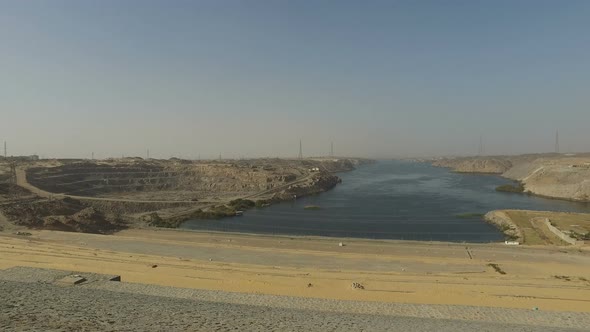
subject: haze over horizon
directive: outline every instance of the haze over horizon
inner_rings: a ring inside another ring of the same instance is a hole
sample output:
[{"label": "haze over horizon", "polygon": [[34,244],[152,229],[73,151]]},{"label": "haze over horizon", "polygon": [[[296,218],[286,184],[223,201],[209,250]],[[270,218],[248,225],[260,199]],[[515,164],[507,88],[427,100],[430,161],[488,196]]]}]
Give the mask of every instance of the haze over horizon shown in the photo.
[{"label": "haze over horizon", "polygon": [[152,157],[216,158],[220,153],[224,157],[296,157],[302,139],[305,156],[328,155],[333,141],[336,155],[381,158],[385,157],[478,154],[479,136],[483,136],[486,154],[553,152],[555,131],[559,130],[561,152],[590,151],[590,19],[590,1],[324,1],[24,1],[0,0],[0,142],[9,141],[9,155],[37,154],[48,157],[79,157],[144,156],[148,148]]}]

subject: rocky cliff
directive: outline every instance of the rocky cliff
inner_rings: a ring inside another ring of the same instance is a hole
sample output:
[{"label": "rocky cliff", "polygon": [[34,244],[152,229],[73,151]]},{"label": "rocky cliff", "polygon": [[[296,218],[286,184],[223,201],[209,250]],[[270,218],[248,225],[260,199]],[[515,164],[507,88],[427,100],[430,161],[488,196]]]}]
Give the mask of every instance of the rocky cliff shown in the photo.
[{"label": "rocky cliff", "polygon": [[475,173],[495,173],[520,182],[524,187],[524,191],[533,194],[554,198],[581,201],[590,201],[590,155],[586,154],[574,155],[546,154],[548,155],[528,155],[514,156],[450,158],[432,161],[432,165],[451,168],[453,171]]},{"label": "rocky cliff", "polygon": [[508,160],[503,158],[481,158],[463,158],[443,159],[437,160],[432,163],[435,166],[444,167],[449,168],[456,172],[469,173],[493,173],[500,174],[505,172],[512,167],[512,163]]}]

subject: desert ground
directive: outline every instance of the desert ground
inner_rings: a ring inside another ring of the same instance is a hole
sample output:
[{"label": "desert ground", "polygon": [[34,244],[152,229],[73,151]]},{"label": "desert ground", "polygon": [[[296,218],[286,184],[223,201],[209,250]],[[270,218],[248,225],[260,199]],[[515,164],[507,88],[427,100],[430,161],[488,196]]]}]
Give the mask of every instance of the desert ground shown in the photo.
[{"label": "desert ground", "polygon": [[560,154],[554,153],[552,154],[533,154],[510,156],[487,156],[444,158],[431,159],[432,165],[449,168],[456,172],[467,173],[494,173],[518,182],[522,185],[521,192],[552,198],[585,202],[590,202],[590,153],[578,153]]},{"label": "desert ground", "polygon": [[[22,266],[120,275],[125,282],[247,293],[344,300],[521,308],[538,308],[549,311],[590,312],[590,254],[586,249],[563,247],[510,247],[499,244],[461,244],[270,236],[195,232],[168,230],[125,230],[112,235],[104,235],[49,231],[30,231],[31,235],[17,235],[6,233],[0,234],[0,269]],[[363,289],[352,287],[353,283],[361,285]]]},{"label": "desert ground", "polygon": [[[185,231],[155,227],[153,216],[166,220],[218,206],[230,207],[235,198],[265,203],[328,190],[339,182],[334,172],[353,169],[358,160],[261,160],[213,163],[127,159],[101,162],[77,161],[33,162],[10,168],[4,163],[1,168],[0,205],[0,288],[10,302],[0,311],[0,328],[8,330],[70,328],[84,330],[141,330],[165,321],[170,330],[200,329],[207,330],[247,329],[252,330],[305,330],[321,328],[340,330],[389,330],[392,325],[412,330],[470,331],[475,328],[484,331],[582,330],[590,324],[590,254],[587,242],[568,246],[536,223],[538,218],[550,218],[551,224],[565,231],[586,234],[590,221],[587,215],[495,210],[522,234],[521,245],[452,243],[281,236]],[[55,280],[75,273],[91,279],[66,292]],[[121,276],[121,283],[95,282],[93,274]],[[60,297],[66,304],[52,305],[50,299]],[[130,316],[143,324],[124,325]],[[250,312],[249,320],[234,312]],[[165,310],[155,303],[167,303]]]}]

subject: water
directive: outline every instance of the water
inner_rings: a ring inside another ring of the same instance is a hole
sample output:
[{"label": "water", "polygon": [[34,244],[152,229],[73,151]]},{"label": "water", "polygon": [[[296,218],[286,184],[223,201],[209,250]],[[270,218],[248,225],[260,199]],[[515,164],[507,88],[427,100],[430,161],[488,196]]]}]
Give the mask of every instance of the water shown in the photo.
[{"label": "water", "polygon": [[[590,204],[548,199],[520,194],[495,192],[495,187],[512,181],[493,175],[459,174],[450,172],[446,169],[434,167],[428,164],[403,161],[381,161],[374,164],[362,166],[355,171],[337,174],[344,180],[342,184],[328,192],[260,209],[249,210],[243,216],[216,220],[193,220],[185,222],[181,227],[191,229],[270,234],[306,235],[390,239],[481,242],[499,241],[504,239],[497,229],[486,223],[480,217],[460,218],[459,213],[483,213],[497,209],[521,209],[584,212],[590,212]],[[304,210],[305,205],[319,205],[321,210]]]}]

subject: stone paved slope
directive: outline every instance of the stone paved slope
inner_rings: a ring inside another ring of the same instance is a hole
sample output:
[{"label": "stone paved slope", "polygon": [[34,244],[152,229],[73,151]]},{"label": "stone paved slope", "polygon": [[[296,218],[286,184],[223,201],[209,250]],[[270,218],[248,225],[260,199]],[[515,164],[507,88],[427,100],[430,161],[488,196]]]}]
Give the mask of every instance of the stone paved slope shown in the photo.
[{"label": "stone paved slope", "polygon": [[411,331],[584,331],[590,321],[590,315],[586,313],[571,313],[477,307],[416,305],[326,300],[203,291],[109,281],[86,274],[88,281],[76,286],[57,286],[55,281],[71,273],[63,271],[22,268],[14,268],[0,272],[0,329],[4,331],[165,331]]}]

